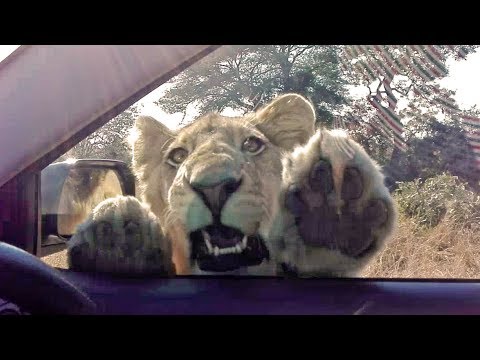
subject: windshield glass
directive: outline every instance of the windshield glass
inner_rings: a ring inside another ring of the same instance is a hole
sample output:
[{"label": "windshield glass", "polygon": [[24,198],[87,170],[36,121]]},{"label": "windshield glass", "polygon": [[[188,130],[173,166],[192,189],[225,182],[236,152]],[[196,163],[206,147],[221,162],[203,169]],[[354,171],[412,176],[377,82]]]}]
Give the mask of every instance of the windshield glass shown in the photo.
[{"label": "windshield glass", "polygon": [[[115,216],[87,220],[99,239],[107,239],[115,261],[134,264],[110,268],[135,269],[135,260],[145,268],[172,261],[178,275],[207,274],[229,274],[274,275],[289,273],[307,276],[340,276],[418,278],[480,278],[478,255],[480,216],[480,102],[477,86],[480,82],[480,54],[475,46],[441,45],[267,45],[257,46],[223,46],[149,94],[78,144],[59,159],[114,159],[124,161],[136,175],[138,204],[122,200],[108,205]],[[68,267],[65,250],[43,258],[57,266]],[[159,233],[147,235],[140,230],[143,224],[152,224],[152,216],[159,225]],[[152,238],[161,257],[142,249]],[[86,261],[79,249],[83,240],[76,236],[78,262]],[[89,246],[90,259],[99,256],[92,239]],[[122,235],[115,231],[114,220],[122,218]]]}]

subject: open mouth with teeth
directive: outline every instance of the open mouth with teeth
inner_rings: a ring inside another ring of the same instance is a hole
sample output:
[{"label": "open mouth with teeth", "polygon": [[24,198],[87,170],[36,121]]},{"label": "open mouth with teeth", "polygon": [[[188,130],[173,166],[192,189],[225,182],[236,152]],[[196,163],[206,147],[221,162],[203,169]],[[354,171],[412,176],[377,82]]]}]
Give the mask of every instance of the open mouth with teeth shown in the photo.
[{"label": "open mouth with teeth", "polygon": [[201,270],[219,272],[235,270],[242,267],[260,265],[265,259],[270,260],[269,252],[262,238],[257,235],[248,236],[236,229],[219,224],[214,224],[193,232],[190,235],[190,240],[192,245],[191,260],[196,262]]}]

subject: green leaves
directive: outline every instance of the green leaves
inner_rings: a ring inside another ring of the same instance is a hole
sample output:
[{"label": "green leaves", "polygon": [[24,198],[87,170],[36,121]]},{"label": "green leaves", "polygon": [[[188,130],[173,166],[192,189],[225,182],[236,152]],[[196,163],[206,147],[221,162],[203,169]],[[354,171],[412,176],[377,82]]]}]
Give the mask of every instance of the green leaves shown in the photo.
[{"label": "green leaves", "polygon": [[401,212],[405,215],[412,218],[421,226],[429,228],[434,227],[440,223],[444,218],[448,218],[453,225],[460,227],[478,227],[480,230],[480,196],[469,189],[466,183],[460,182],[458,178],[447,173],[442,174],[428,179],[423,182],[418,179],[411,182],[401,183],[395,194],[395,198]]},{"label": "green leaves", "polygon": [[84,158],[114,159],[124,161],[130,165],[132,156],[126,140],[137,116],[140,110],[133,106],[128,109],[111,120],[106,124],[80,142],[56,161],[62,161],[71,157],[79,159]]},{"label": "green leaves", "polygon": [[346,94],[345,82],[340,75],[335,46],[295,45],[264,45],[262,46],[227,46],[222,51],[196,64],[172,80],[172,87],[156,103],[165,111],[170,113],[183,112],[189,104],[196,104],[199,112],[220,111],[229,108],[244,113],[254,110],[273,99],[278,94],[288,92],[296,92],[312,100],[320,117],[322,125],[329,125],[333,118],[333,106],[344,103]]}]

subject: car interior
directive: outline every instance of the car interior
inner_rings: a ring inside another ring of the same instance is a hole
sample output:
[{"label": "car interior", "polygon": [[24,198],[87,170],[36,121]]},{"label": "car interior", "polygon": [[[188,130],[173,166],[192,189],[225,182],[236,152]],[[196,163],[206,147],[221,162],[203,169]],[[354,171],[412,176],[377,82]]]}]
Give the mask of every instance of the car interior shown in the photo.
[{"label": "car interior", "polygon": [[[135,196],[140,192],[130,165],[113,157],[91,158],[87,156],[69,162],[63,156],[78,144],[153,91],[177,78],[187,69],[215,56],[230,56],[233,48],[223,45],[21,45],[0,63],[0,169],[0,314],[11,315],[45,314],[57,315],[371,315],[480,314],[480,283],[473,275],[467,278],[434,276],[388,277],[376,274],[363,277],[325,277],[267,276],[224,274],[162,276],[157,274],[128,275],[73,271],[67,267],[48,264],[44,259],[65,250],[77,224],[84,220],[100,201],[117,195]],[[107,179],[109,185],[98,192],[96,200],[84,207],[81,214],[73,214],[69,209],[78,188],[67,189],[71,173],[82,176],[90,182]],[[381,149],[388,145],[382,134],[393,130],[391,150],[403,145],[395,133],[395,122],[390,129],[372,122],[369,129],[374,132]],[[332,117],[331,122],[337,127],[345,126],[348,115]],[[349,64],[339,63],[348,75],[360,64],[361,60]],[[308,75],[304,72],[294,79],[291,88],[293,92]],[[329,92],[333,82],[324,85],[324,92],[318,91],[320,97],[334,96]],[[369,106],[375,111],[387,100],[376,98]],[[388,171],[414,166],[399,161]],[[477,118],[469,114],[474,134],[478,134]],[[417,113],[406,106],[402,114],[413,117]],[[444,160],[448,164],[464,162],[463,158]],[[330,114],[331,108],[327,105],[316,112]],[[468,195],[474,210],[479,198]],[[438,59],[434,49],[423,58]],[[419,122],[415,132],[430,131]],[[467,168],[466,173],[478,174],[478,170]],[[295,54],[299,58],[311,48]],[[474,143],[472,154],[480,153]],[[440,133],[441,124],[437,124],[436,133]],[[365,137],[365,144],[375,138]],[[432,66],[429,72],[441,71]],[[202,111],[210,111],[208,103]],[[467,158],[474,164],[479,160]]]}]

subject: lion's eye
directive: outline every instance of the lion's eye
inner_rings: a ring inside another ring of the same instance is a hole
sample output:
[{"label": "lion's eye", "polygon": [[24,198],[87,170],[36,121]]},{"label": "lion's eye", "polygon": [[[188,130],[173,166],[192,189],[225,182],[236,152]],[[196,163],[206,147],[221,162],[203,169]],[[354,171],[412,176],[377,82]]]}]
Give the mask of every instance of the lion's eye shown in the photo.
[{"label": "lion's eye", "polygon": [[265,146],[264,142],[260,139],[256,137],[252,136],[247,138],[244,142],[242,146],[242,150],[251,154],[256,155],[260,153],[264,150]]},{"label": "lion's eye", "polygon": [[182,163],[186,158],[188,154],[187,150],[186,150],[182,148],[174,148],[170,153],[167,160],[168,163],[173,166],[176,167]]}]

